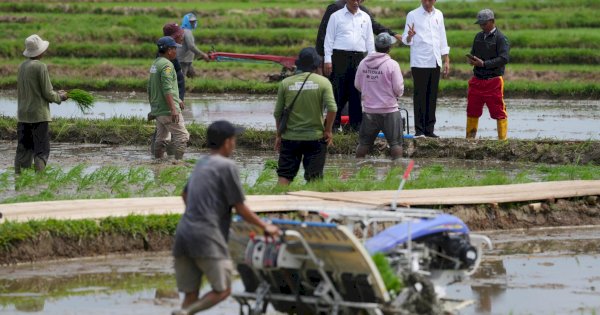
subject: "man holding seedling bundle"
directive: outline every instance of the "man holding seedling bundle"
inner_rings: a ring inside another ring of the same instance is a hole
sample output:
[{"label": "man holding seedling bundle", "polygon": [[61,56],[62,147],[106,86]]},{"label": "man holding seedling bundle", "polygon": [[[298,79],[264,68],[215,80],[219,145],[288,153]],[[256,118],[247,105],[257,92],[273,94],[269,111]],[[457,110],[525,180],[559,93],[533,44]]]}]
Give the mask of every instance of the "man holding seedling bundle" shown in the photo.
[{"label": "man holding seedling bundle", "polygon": [[363,117],[359,133],[359,144],[356,150],[356,158],[364,158],[372,146],[379,132],[383,131],[389,146],[392,159],[399,159],[402,155],[402,142],[403,130],[402,117],[398,107],[397,98],[403,95],[404,87],[403,76],[398,63],[388,55],[396,39],[387,33],[380,33],[375,39],[375,46],[376,52],[367,56],[360,64],[357,71],[355,82],[356,88],[362,93]]},{"label": "man holding seedling bundle", "polygon": [[497,127],[498,139],[503,140],[507,139],[507,113],[503,97],[504,87],[503,75],[505,70],[505,66],[509,61],[509,41],[495,26],[494,12],[485,8],[478,13],[476,22],[482,30],[475,37],[471,51],[467,56],[469,63],[474,66],[473,71],[474,75],[468,82],[466,138],[476,138],[479,118],[482,114],[484,103],[488,107],[491,117],[497,121]]},{"label": "man holding seedling bundle", "polygon": [[[187,182],[182,195],[186,208],[176,229],[173,251],[176,280],[179,291],[185,293],[182,310],[174,311],[173,315],[184,315],[193,314],[212,307],[230,296],[234,267],[229,255],[228,240],[232,214],[231,209],[235,206],[235,211],[249,223],[257,226],[264,231],[265,235],[276,236],[281,232],[277,226],[262,221],[244,202],[245,198],[239,176],[239,172],[234,162],[229,158],[236,147],[236,138],[243,130],[223,120],[212,123],[207,129],[206,138],[211,154],[199,159]],[[211,291],[198,298],[203,276],[210,283]]]},{"label": "man holding seedling bundle", "polygon": [[182,71],[185,76],[192,78],[196,76],[192,63],[195,58],[201,58],[207,62],[210,60],[208,55],[197,48],[195,44],[195,40],[192,31],[197,28],[198,19],[193,13],[188,13],[183,18],[181,27],[184,29],[183,44],[177,49],[177,58],[180,62],[182,67]]},{"label": "man holding seedling bundle", "polygon": [[159,39],[157,43],[159,56],[155,60],[150,69],[150,75],[148,85],[148,94],[151,107],[151,115],[156,117],[156,141],[154,150],[155,158],[159,159],[163,158],[166,150],[166,143],[170,132],[172,136],[172,141],[175,148],[175,160],[182,160],[189,138],[189,134],[185,126],[183,117],[181,113],[182,102],[179,98],[179,94],[175,70],[171,61],[176,58],[176,48],[181,46],[170,36],[166,36]]},{"label": "man holding seedling bundle", "polygon": [[15,159],[15,173],[20,174],[22,168],[30,168],[33,162],[36,172],[43,171],[48,161],[50,149],[49,136],[49,124],[51,120],[49,106],[50,102],[59,104],[68,98],[67,93],[62,90],[55,92],[50,80],[47,66],[40,61],[49,47],[49,42],[34,34],[25,39],[25,50],[22,54],[29,59],[19,65],[17,77],[18,109],[17,116],[17,134],[18,142]]}]

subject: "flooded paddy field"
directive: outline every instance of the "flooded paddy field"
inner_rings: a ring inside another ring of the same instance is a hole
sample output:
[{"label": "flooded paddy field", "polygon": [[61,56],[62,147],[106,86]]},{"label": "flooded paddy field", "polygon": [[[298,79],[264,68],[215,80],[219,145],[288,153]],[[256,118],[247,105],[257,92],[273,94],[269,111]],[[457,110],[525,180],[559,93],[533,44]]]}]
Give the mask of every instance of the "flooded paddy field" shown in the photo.
[{"label": "flooded paddy field", "polygon": [[[486,258],[479,272],[472,279],[447,287],[447,297],[471,299],[475,303],[459,314],[597,314],[600,310],[600,279],[597,269],[600,264],[600,226],[587,228],[543,229],[524,231],[485,232],[493,239],[495,249],[486,253]],[[168,252],[145,255],[112,256],[4,266],[0,270],[0,314],[168,314],[180,304],[176,292],[171,258]],[[230,298],[205,314],[211,315],[238,313],[238,305]],[[243,290],[241,282],[234,282],[234,291]]]},{"label": "flooded paddy field", "polygon": [[[600,140],[600,132],[597,126],[600,119],[600,100],[559,100],[537,99],[506,99],[509,116],[509,138],[520,139],[530,139],[547,138],[561,140]],[[273,109],[275,102],[274,96],[231,94],[233,95],[190,95],[186,100],[187,107],[183,115],[188,122],[208,123],[221,119],[227,119],[237,124],[260,129],[274,129]],[[82,118],[145,117],[150,109],[144,93],[101,93],[94,108],[88,114],[82,114],[73,102],[68,101],[61,105],[50,104],[53,117]],[[462,98],[441,98],[438,103],[436,133],[442,137],[463,138],[466,120],[466,100]],[[0,116],[16,116],[16,99],[13,92],[3,92],[0,96]],[[485,109],[479,127],[479,138],[497,138],[495,121],[490,118]],[[404,96],[400,101],[401,107],[408,110],[412,125],[412,99]],[[410,133],[414,133],[413,127]]]}]

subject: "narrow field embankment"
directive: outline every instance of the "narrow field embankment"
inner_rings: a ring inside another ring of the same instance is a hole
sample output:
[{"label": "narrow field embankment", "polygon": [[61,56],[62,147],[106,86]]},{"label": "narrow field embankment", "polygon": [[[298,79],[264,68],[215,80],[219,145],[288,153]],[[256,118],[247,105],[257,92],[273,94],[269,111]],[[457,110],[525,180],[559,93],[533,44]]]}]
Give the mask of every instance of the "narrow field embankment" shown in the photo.
[{"label": "narrow field embankment", "polygon": [[[468,141],[464,139],[417,139],[405,141],[405,156],[419,158],[452,158],[472,160],[490,160],[513,161],[558,164],[600,164],[600,141],[515,140],[501,142],[494,140],[486,140]],[[138,118],[114,118],[106,120],[68,119],[55,119],[51,124],[51,141],[59,142],[88,143],[122,145],[148,145],[154,128],[154,124]],[[238,146],[247,149],[264,151],[273,150],[275,135],[274,131],[252,129],[248,129],[238,138]],[[358,141],[357,134],[335,134],[334,139],[334,145],[328,149],[330,154],[353,154]],[[16,141],[16,118],[0,117],[0,140]],[[193,123],[186,126],[191,135],[190,145],[197,147],[206,147],[206,126]],[[373,148],[380,153],[386,152],[385,144]]]},{"label": "narrow field embankment", "polygon": [[[31,221],[20,223],[7,222],[0,224],[0,265],[46,260],[93,256],[111,254],[162,251],[168,250],[172,247],[174,233],[180,216],[173,214],[144,216],[133,215],[126,217],[108,218],[97,220],[57,220]],[[580,199],[562,200],[550,200],[535,206],[526,204],[507,204],[495,205],[457,206],[441,209],[461,218],[472,230],[486,230],[579,225],[600,225],[600,206],[597,195]],[[313,221],[321,219],[315,216],[301,216],[297,213],[278,213],[267,217],[272,217]]]}]

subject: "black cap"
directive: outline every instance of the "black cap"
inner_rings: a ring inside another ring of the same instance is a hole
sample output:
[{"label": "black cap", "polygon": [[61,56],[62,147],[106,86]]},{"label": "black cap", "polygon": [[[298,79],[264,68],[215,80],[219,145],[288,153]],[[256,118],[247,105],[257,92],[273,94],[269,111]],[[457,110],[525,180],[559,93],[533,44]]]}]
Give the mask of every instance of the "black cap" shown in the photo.
[{"label": "black cap", "polygon": [[176,43],[174,39],[170,36],[165,36],[161,38],[156,43],[160,51],[161,50],[166,50],[167,48],[174,47],[178,48],[182,46],[181,45]]},{"label": "black cap", "polygon": [[314,47],[308,47],[302,49],[295,63],[298,69],[302,71],[308,72],[314,70],[320,66],[322,62],[321,58]]},{"label": "black cap", "polygon": [[214,121],[208,128],[207,131],[207,144],[209,148],[214,149],[219,149],[227,139],[240,134],[245,130],[241,127],[236,127],[229,122],[225,120]]}]

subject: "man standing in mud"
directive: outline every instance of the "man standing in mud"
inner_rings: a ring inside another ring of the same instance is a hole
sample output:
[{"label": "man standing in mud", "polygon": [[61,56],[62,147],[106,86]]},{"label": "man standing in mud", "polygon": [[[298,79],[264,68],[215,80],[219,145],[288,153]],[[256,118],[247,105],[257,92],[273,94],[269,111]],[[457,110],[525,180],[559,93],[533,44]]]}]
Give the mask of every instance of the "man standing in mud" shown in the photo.
[{"label": "man standing in mud", "polygon": [[[246,221],[259,227],[268,235],[275,236],[280,233],[277,226],[263,222],[244,202],[245,198],[235,163],[229,158],[236,147],[236,137],[242,132],[242,128],[237,128],[227,121],[222,120],[211,123],[206,132],[208,146],[211,151],[210,155],[199,159],[189,178],[182,194],[186,209],[177,227],[173,251],[177,285],[180,292],[184,292],[185,296],[181,310],[174,311],[173,315],[193,314],[212,307],[228,297],[231,292],[233,266],[227,245],[231,220],[231,208],[235,207],[236,213],[243,217]],[[199,293],[204,275],[213,289],[199,299]]]},{"label": "man standing in mud", "polygon": [[189,134],[185,126],[181,112],[183,103],[179,98],[179,94],[175,70],[171,61],[176,58],[176,48],[180,46],[171,36],[166,36],[159,39],[157,43],[159,56],[155,60],[150,69],[150,77],[148,83],[148,95],[151,108],[151,115],[156,117],[156,139],[154,151],[155,158],[162,159],[166,151],[166,143],[169,133],[172,135],[172,141],[175,148],[175,160],[182,160],[189,138]]},{"label": "man standing in mud", "polygon": [[367,56],[360,64],[357,71],[355,82],[356,88],[361,92],[364,110],[363,117],[359,133],[359,144],[356,150],[356,158],[364,158],[372,146],[379,132],[383,130],[386,139],[390,148],[390,155],[393,160],[402,157],[402,142],[403,130],[402,117],[398,107],[397,99],[404,93],[404,83],[402,74],[399,64],[388,55],[396,39],[387,33],[380,33],[375,40],[375,46],[376,52]]},{"label": "man standing in mud", "polygon": [[196,74],[192,64],[195,58],[200,58],[208,62],[210,57],[196,47],[194,36],[192,31],[197,28],[198,22],[196,15],[192,13],[188,13],[183,17],[181,26],[184,30],[183,43],[177,50],[177,58],[181,64],[183,75],[187,77],[192,78],[196,76]]},{"label": "man standing in mud", "polygon": [[371,17],[359,8],[360,0],[347,0],[345,7],[331,15],[327,27],[324,45],[324,76],[330,76],[334,90],[334,94],[338,110],[334,124],[336,130],[341,121],[341,115],[347,101],[350,127],[354,132],[359,130],[362,119],[362,107],[360,94],[354,85],[354,81],[358,65],[367,54],[374,51],[374,38]]},{"label": "man standing in mud", "polygon": [[491,117],[497,121],[497,127],[498,139],[503,140],[507,139],[507,113],[503,97],[504,87],[503,75],[505,70],[505,66],[509,61],[509,42],[502,32],[495,27],[494,13],[487,8],[478,13],[476,22],[482,30],[475,37],[471,51],[467,56],[469,63],[474,66],[473,70],[474,76],[468,81],[467,106],[467,117],[466,138],[476,138],[479,118],[482,114],[484,103],[488,107]]},{"label": "man standing in mud", "polygon": [[33,162],[36,172],[44,170],[48,161],[50,151],[49,134],[49,122],[51,121],[49,103],[53,102],[59,104],[67,99],[67,93],[62,90],[55,92],[51,83],[47,67],[41,60],[49,46],[49,42],[34,34],[25,39],[25,50],[22,54],[29,59],[19,65],[17,76],[18,109],[17,114],[17,135],[18,141],[15,159],[15,173],[20,174],[22,168],[31,168]]},{"label": "man standing in mud", "polygon": [[[274,113],[277,131],[275,149],[279,152],[278,169],[278,185],[288,185],[297,175],[301,162],[304,167],[304,178],[308,181],[322,178],[327,152],[327,146],[333,142],[332,131],[333,121],[337,111],[331,83],[324,77],[315,73],[323,61],[313,47],[302,49],[296,62],[297,69],[302,72],[282,81],[279,86],[277,100]],[[323,118],[323,110],[327,111],[325,122]]]},{"label": "man standing in mud", "polygon": [[[182,110],[186,107],[184,106],[185,88],[185,77],[183,74],[179,60],[176,58],[170,61],[174,64],[173,65],[176,73],[178,89],[179,93],[179,97],[181,101],[180,105]],[[176,43],[181,45],[183,41],[183,37],[184,33],[182,28],[175,23],[168,23],[163,26],[163,35],[172,37]],[[171,135],[172,134],[168,133],[166,143],[166,152],[168,156],[173,156],[175,153],[175,149],[171,140]],[[156,137],[156,128],[151,141],[151,153],[153,156],[155,151]],[[157,118],[149,113],[148,118],[149,122]]]},{"label": "man standing in mud", "polygon": [[434,132],[436,120],[436,111],[438,87],[440,78],[440,68],[444,67],[442,72],[445,77],[449,76],[450,66],[449,53],[443,13],[434,7],[436,0],[421,0],[421,6],[407,14],[405,29],[402,40],[404,44],[410,46],[410,59],[411,71],[414,83],[413,102],[414,110],[415,138],[429,137],[434,138],[438,137]]}]

